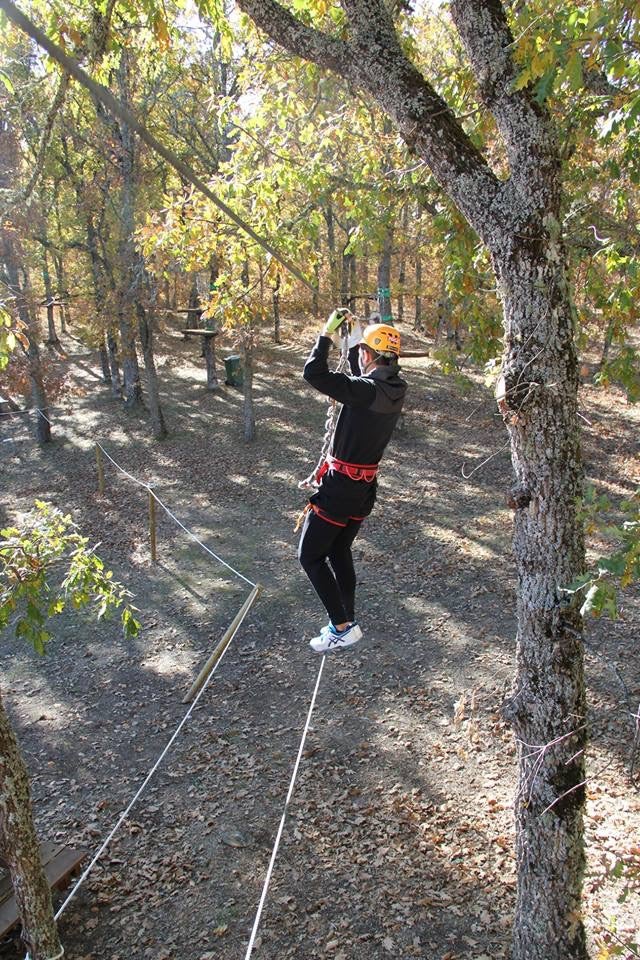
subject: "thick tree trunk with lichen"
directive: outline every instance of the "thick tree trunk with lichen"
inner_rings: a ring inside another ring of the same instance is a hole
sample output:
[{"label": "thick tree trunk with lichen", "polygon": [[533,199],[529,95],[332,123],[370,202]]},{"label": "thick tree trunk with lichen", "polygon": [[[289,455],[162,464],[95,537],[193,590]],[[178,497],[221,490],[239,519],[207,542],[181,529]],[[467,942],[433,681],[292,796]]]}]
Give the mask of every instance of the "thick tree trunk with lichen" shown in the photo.
[{"label": "thick tree trunk with lichen", "polygon": [[444,101],[404,53],[387,5],[379,0],[341,0],[346,19],[339,36],[328,35],[305,25],[275,0],[238,0],[240,8],[275,40],[293,52],[335,72],[372,97],[466,217],[491,252],[504,310],[504,389],[499,404],[510,436],[515,482],[511,495],[515,510],[514,549],[518,579],[517,669],[514,693],[504,709],[514,728],[520,754],[516,806],[518,889],[513,945],[513,960],[585,960],[587,955],[580,909],[584,857],[582,832],[585,726],[582,626],[576,603],[563,591],[583,569],[584,550],[576,506],[582,479],[577,412],[577,367],[573,336],[573,314],[559,225],[561,191],[559,150],[550,116],[528,87],[518,89],[513,38],[501,0],[451,0],[450,13],[462,41],[484,106],[493,115],[504,151],[501,167],[510,170],[507,179],[495,172]]},{"label": "thick tree trunk with lichen", "polygon": [[0,807],[0,858],[7,864],[22,925],[22,938],[28,948],[31,960],[42,960],[59,955],[61,947],[54,919],[50,889],[41,862],[38,841],[33,820],[28,777],[15,735],[0,696]]},{"label": "thick tree trunk with lichen", "polygon": [[562,258],[556,258],[557,244],[549,234],[543,242],[517,244],[499,270],[506,329],[504,364],[498,399],[510,437],[515,480],[509,500],[515,512],[513,546],[518,576],[517,673],[513,692],[503,709],[513,728],[518,749],[518,791],[515,804],[518,884],[513,953],[515,960],[582,960],[587,956],[580,907],[584,863],[583,838],[585,703],[581,620],[575,600],[563,592],[582,569],[584,558],[583,531],[575,513],[583,482],[577,421],[577,365],[573,341],[573,319]]}]

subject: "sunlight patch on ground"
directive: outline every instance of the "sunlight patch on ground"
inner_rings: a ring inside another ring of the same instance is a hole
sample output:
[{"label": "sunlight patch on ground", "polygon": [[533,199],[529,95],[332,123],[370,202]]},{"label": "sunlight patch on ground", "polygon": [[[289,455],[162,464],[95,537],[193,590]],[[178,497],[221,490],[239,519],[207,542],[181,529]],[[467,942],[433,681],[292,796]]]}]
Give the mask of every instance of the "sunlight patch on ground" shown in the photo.
[{"label": "sunlight patch on ground", "polygon": [[162,651],[152,657],[148,658],[141,663],[141,667],[146,670],[159,676],[173,676],[177,674],[190,677],[193,673],[196,662],[194,656],[190,653],[186,651]]},{"label": "sunlight patch on ground", "polygon": [[53,729],[60,730],[67,728],[76,720],[75,712],[64,707],[59,700],[54,700],[41,689],[37,691],[38,696],[31,701],[23,698],[20,705],[20,713],[31,723],[41,723],[46,724],[46,728],[49,732]]}]

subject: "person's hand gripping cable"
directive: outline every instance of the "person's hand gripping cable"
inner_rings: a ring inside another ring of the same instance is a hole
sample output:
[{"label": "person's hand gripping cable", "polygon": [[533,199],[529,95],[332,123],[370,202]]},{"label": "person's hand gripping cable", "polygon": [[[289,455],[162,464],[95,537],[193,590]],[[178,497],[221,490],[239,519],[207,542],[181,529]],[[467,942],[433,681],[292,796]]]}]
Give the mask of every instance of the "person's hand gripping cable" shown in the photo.
[{"label": "person's hand gripping cable", "polygon": [[333,334],[340,330],[340,335],[348,337],[348,348],[350,349],[360,343],[362,336],[362,329],[361,325],[349,308],[341,307],[332,311],[323,328],[322,335],[333,338]]}]

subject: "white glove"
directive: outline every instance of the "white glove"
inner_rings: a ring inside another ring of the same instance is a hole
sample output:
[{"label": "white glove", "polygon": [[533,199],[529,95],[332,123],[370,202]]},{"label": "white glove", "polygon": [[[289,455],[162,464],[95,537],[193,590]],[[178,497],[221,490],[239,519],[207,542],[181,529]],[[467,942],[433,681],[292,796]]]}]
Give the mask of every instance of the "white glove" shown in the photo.
[{"label": "white glove", "polygon": [[359,321],[357,321],[352,325],[348,340],[348,345],[349,349],[350,349],[358,345],[362,340],[363,329]]}]

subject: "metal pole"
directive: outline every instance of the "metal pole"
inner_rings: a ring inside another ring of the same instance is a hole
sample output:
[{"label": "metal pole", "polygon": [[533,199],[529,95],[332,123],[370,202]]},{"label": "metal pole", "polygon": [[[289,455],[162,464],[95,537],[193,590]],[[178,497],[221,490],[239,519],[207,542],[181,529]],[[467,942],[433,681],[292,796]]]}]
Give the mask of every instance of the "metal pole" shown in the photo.
[{"label": "metal pole", "polygon": [[191,702],[204,683],[238,629],[262,589],[260,585],[256,584],[224,634],[222,638],[211,654],[182,702],[184,704]]}]

